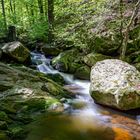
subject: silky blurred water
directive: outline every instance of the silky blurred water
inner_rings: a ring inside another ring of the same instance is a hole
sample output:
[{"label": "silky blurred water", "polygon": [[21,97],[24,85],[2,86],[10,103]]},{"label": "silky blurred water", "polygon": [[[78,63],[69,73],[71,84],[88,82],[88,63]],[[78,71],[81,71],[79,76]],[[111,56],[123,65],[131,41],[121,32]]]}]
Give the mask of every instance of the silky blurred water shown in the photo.
[{"label": "silky blurred water", "polygon": [[29,134],[26,140],[136,140],[140,138],[140,111],[122,112],[111,109],[95,104],[89,93],[89,87],[91,82],[83,80],[78,80],[74,79],[73,75],[62,73],[56,70],[54,70],[50,64],[51,59],[46,58],[43,54],[36,53],[32,53],[32,61],[36,64],[37,68],[40,72],[47,73],[58,73],[62,75],[68,84],[66,88],[77,94],[75,99],[72,100],[73,104],[81,106],[77,108],[67,103],[67,108],[65,112],[61,114],[44,114],[38,117],[37,121],[29,126]]}]

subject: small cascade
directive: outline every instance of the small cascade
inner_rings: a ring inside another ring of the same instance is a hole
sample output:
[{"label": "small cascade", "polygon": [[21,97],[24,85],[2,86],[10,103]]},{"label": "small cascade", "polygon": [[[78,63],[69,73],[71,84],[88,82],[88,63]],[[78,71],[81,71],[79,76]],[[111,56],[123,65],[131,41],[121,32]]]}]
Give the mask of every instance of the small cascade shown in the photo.
[{"label": "small cascade", "polygon": [[65,86],[66,89],[68,89],[73,92],[78,93],[80,93],[76,95],[76,99],[73,99],[74,102],[78,102],[85,103],[86,105],[86,107],[81,110],[76,110],[74,108],[73,113],[79,112],[80,111],[82,115],[83,114],[85,114],[81,112],[86,112],[87,115],[89,112],[90,116],[91,114],[95,115],[95,114],[97,115],[98,114],[96,110],[96,106],[93,101],[89,94],[89,90],[90,82],[85,80],[82,80],[74,79],[74,76],[71,74],[64,73],[60,72],[59,71],[54,69],[51,65],[51,58],[46,58],[43,54],[37,53],[32,52],[31,55],[32,60],[33,64],[35,64],[37,68],[37,70],[38,70],[43,73],[48,74],[50,73],[53,74],[59,73],[64,79],[68,85]]}]

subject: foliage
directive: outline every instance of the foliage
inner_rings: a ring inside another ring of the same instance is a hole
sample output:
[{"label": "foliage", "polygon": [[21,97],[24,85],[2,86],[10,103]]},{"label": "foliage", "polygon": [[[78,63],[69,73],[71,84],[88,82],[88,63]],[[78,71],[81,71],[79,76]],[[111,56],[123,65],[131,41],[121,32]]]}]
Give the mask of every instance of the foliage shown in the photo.
[{"label": "foliage", "polygon": [[[59,40],[63,40],[61,44],[63,47],[64,40],[69,42],[73,42],[74,46],[79,47],[83,52],[88,53],[95,50],[95,46],[99,43],[97,39],[98,38],[104,39],[100,41],[110,42],[109,45],[114,44],[114,41],[117,39],[118,48],[120,45],[122,36],[120,32],[120,28],[124,29],[127,24],[129,20],[134,7],[134,3],[126,3],[125,1],[120,9],[120,0],[114,0],[116,1],[108,0],[54,0],[54,14],[55,18],[54,22],[53,33],[55,37],[55,42],[59,42]],[[21,0],[23,1],[16,0],[5,0],[5,6],[7,25],[14,25],[17,27],[18,35],[26,34],[32,40],[40,39],[46,42],[49,34],[48,15],[48,0]],[[4,31],[4,26],[2,13],[1,12],[0,21],[1,30],[0,37]],[[43,7],[43,11],[40,10],[41,6]],[[10,6],[9,2],[11,1],[12,3]],[[122,8],[122,16],[120,10]],[[58,43],[54,43],[55,46]],[[122,22],[123,24],[121,28]]]}]

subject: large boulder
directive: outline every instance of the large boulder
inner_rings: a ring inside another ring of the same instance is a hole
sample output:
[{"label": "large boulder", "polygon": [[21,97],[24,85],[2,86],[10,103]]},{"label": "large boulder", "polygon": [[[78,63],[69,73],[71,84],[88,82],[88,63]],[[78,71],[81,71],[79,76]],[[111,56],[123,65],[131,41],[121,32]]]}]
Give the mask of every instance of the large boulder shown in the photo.
[{"label": "large boulder", "polygon": [[85,56],[84,57],[84,63],[89,66],[91,67],[97,63],[99,61],[100,61],[111,58],[112,57],[104,55],[97,53],[93,53],[95,52],[89,54]]},{"label": "large boulder", "polygon": [[91,74],[91,82],[90,91],[91,95],[95,101],[95,102],[115,108],[122,110],[128,110],[138,108],[140,107],[140,73],[135,67],[130,65],[127,63],[120,60],[114,59],[106,59],[108,60],[101,61],[97,63],[92,67]]},{"label": "large boulder", "polygon": [[9,59],[12,59],[21,63],[28,62],[30,61],[30,51],[25,47],[24,46],[24,45],[17,41],[14,42],[6,43],[2,48],[3,53],[7,56],[8,56]]}]

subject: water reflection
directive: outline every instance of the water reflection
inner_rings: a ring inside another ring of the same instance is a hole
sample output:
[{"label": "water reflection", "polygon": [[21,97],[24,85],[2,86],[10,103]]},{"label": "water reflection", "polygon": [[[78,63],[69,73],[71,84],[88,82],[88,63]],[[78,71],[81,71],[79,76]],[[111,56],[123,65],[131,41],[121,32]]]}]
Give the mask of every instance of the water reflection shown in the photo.
[{"label": "water reflection", "polygon": [[78,116],[60,115],[47,115],[39,118],[38,121],[30,126],[30,129],[31,131],[26,140],[114,140],[114,133],[112,129],[104,124],[100,122],[100,123],[95,119],[97,118],[91,118],[93,119],[86,117],[84,119],[84,115],[83,118],[82,118]]}]

